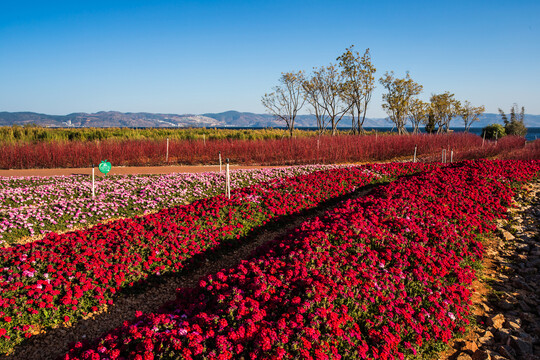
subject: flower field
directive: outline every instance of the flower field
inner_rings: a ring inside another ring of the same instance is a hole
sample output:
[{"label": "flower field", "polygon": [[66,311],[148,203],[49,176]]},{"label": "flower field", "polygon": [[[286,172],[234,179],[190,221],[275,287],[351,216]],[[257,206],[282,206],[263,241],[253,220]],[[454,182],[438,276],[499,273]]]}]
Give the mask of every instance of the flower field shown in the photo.
[{"label": "flower field", "polygon": [[[77,343],[64,359],[203,359],[279,359],[292,358],[315,359],[403,359],[421,355],[439,342],[447,342],[455,332],[463,331],[468,320],[470,300],[468,286],[474,278],[473,262],[482,257],[483,249],[480,235],[494,229],[495,219],[504,217],[515,188],[540,174],[540,161],[478,161],[461,163],[446,167],[431,167],[416,175],[404,177],[378,188],[370,195],[343,202],[324,216],[308,221],[285,237],[274,241],[237,266],[206,276],[195,288],[179,289],[177,301],[164,306],[160,313],[138,314],[137,318],[90,344]],[[363,171],[344,169],[326,172],[344,176],[345,182],[357,171],[362,183],[369,183],[371,175]],[[262,196],[257,186],[248,191],[236,192],[237,196]],[[295,189],[302,189],[301,182],[296,182]],[[19,282],[30,282],[19,275]],[[25,265],[31,260],[29,255],[24,259]],[[20,257],[11,267],[22,263]]]},{"label": "flower field", "polygon": [[[17,240],[46,234],[53,231],[64,231],[77,227],[93,225],[112,218],[130,217],[191,202],[198,199],[214,196],[224,192],[225,184],[225,173],[208,172],[197,174],[139,175],[96,177],[96,199],[91,198],[91,180],[89,176],[77,175],[71,176],[0,178],[0,244],[10,244]],[[330,165],[310,165],[261,170],[231,170],[231,188],[238,188],[278,178],[295,176],[338,167]]]},{"label": "flower field", "polygon": [[181,270],[193,256],[238,240],[252,229],[280,216],[296,213],[303,209],[314,207],[324,201],[350,192],[357,188],[381,179],[399,176],[435,167],[435,165],[417,164],[389,164],[336,168],[292,177],[278,178],[232,191],[231,200],[221,195],[198,200],[190,204],[161,210],[157,213],[129,219],[124,219],[61,235],[49,234],[42,240],[4,249],[0,254],[0,282],[2,289],[0,296],[0,349],[5,352],[24,339],[41,330],[69,321],[75,321],[91,312],[97,311],[100,306],[112,303],[116,292],[132,286],[152,275],[160,275]]}]

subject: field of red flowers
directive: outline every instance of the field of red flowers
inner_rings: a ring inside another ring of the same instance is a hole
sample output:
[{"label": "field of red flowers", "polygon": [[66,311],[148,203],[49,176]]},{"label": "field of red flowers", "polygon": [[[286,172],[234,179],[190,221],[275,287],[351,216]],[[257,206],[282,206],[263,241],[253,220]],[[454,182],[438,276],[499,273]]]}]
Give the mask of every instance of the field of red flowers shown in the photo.
[{"label": "field of red flowers", "polygon": [[266,182],[233,191],[230,199],[219,196],[196,201],[191,204],[163,210],[158,213],[96,226],[89,229],[59,235],[52,233],[40,241],[4,249],[0,254],[0,350],[5,352],[39,329],[46,329],[68,321],[76,321],[90,312],[98,311],[99,306],[112,303],[117,292],[145,280],[149,276],[181,271],[195,255],[233,243],[251,230],[281,216],[297,213],[303,209],[314,207],[324,201],[350,192],[367,184],[433,168],[437,165],[409,164],[368,165],[324,171]]},{"label": "field of red flowers", "polygon": [[[384,161],[402,157],[413,158],[416,145],[418,158],[433,160],[440,159],[442,149],[448,149],[448,162],[450,158],[450,151],[454,152],[454,160],[476,159],[497,156],[508,157],[508,154],[522,151],[520,157],[539,158],[538,148],[524,148],[526,142],[523,138],[508,136],[501,139],[497,142],[486,141],[484,145],[481,137],[468,133],[430,135],[425,134],[404,136],[392,135],[370,135],[362,136],[350,135],[311,137],[277,140],[177,140],[169,142],[168,163],[185,165],[216,164],[218,160],[218,153],[221,152],[223,159],[230,158],[233,163],[246,165],[253,164],[263,165],[330,164],[353,162]],[[8,143],[0,144],[0,169],[67,168],[88,167],[105,159],[110,160],[114,166],[133,166],[162,165],[166,163],[166,141],[142,140],[114,141],[107,141],[32,143]]]},{"label": "field of red flowers", "polygon": [[291,358],[314,359],[402,359],[420,355],[439,342],[447,342],[455,332],[462,332],[468,321],[470,300],[468,286],[476,276],[472,264],[483,255],[482,234],[495,229],[494,220],[504,217],[515,189],[540,173],[540,161],[473,161],[445,167],[434,167],[379,187],[370,195],[343,202],[323,217],[308,221],[285,237],[276,240],[236,267],[222,270],[201,280],[197,288],[179,289],[177,300],[164,306],[161,312],[150,314],[138,314],[137,318],[90,344],[77,343],[64,359],[177,359],[280,359]]}]

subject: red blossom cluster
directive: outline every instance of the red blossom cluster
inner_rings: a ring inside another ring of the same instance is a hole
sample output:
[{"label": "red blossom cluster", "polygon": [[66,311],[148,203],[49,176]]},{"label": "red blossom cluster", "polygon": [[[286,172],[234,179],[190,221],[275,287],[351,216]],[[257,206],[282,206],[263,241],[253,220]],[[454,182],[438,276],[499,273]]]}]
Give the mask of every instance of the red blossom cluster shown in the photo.
[{"label": "red blossom cluster", "polygon": [[405,166],[397,164],[387,164],[336,169],[271,181],[232,191],[231,199],[221,196],[200,200],[188,205],[163,210],[155,214],[121,220],[61,235],[50,234],[42,241],[5,249],[0,252],[0,352],[6,352],[26,337],[30,337],[37,326],[42,330],[63,322],[75,321],[103,305],[112,303],[117,292],[143,281],[151,275],[158,276],[170,272],[177,272],[186,266],[194,257],[213,249],[235,243],[251,230],[280,216],[293,214],[305,209],[315,207],[324,201],[350,192],[384,176],[392,177],[434,167],[434,165],[409,164]]},{"label": "red blossom cluster", "polygon": [[403,359],[424,350],[429,343],[449,341],[455,331],[463,331],[469,313],[470,295],[467,286],[475,278],[471,263],[482,256],[483,249],[478,235],[494,229],[494,219],[503,217],[517,183],[529,180],[540,173],[540,162],[477,161],[461,163],[402,178],[378,188],[371,195],[344,202],[321,218],[315,218],[305,223],[285,237],[274,241],[237,266],[206,277],[195,288],[179,290],[176,302],[165,305],[159,313],[142,315],[104,336],[89,346],[78,342],[64,359],[152,359],[156,358],[209,359]]}]

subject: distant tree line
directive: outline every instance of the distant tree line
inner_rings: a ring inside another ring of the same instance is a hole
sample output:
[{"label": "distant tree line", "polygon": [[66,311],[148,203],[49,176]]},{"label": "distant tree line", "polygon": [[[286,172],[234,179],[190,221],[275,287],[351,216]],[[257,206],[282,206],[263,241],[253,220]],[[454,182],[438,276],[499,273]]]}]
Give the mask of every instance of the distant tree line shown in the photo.
[{"label": "distant tree line", "polygon": [[[262,103],[268,112],[284,122],[292,138],[296,116],[304,106],[308,106],[310,113],[315,116],[319,135],[330,129],[332,135],[336,135],[338,123],[347,115],[351,117],[351,133],[362,134],[368,106],[375,88],[375,68],[372,62],[369,47],[362,55],[352,46],[336,59],[337,63],[313,69],[312,74],[307,74],[303,71],[282,73],[278,86],[274,87],[272,92],[262,96]],[[393,71],[385,73],[379,80],[385,91],[382,97],[383,102],[382,106],[399,134],[407,133],[406,127],[409,122],[416,134],[423,124],[427,133],[448,133],[452,119],[459,117],[463,120],[466,133],[485,111],[485,106],[474,106],[468,101],[459,102],[449,91],[431,95],[429,102],[423,101],[417,97],[422,93],[423,87],[412,79],[408,71],[403,78],[396,77]],[[513,105],[509,118],[499,109],[505,125],[506,133],[524,136],[523,116],[517,117],[517,105]]]},{"label": "distant tree line", "polygon": [[[260,140],[281,139],[283,135],[283,130],[270,128],[262,129],[227,129],[205,128],[143,128],[137,129],[131,128],[48,128],[35,125],[28,125],[22,126],[14,125],[12,126],[0,126],[0,144],[28,142],[32,143],[55,142],[92,142],[112,140],[117,141],[134,140],[155,141],[162,142],[166,139],[175,140],[203,141],[208,140]],[[301,137],[308,137],[317,136],[313,131],[297,131],[295,135]]]}]

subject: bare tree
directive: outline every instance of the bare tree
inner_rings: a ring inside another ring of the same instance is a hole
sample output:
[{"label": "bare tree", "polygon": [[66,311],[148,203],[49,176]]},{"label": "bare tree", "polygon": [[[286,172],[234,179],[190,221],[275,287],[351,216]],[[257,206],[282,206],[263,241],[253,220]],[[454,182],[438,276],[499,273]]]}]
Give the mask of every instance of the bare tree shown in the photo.
[{"label": "bare tree", "polygon": [[262,104],[266,107],[268,112],[276,117],[276,118],[285,122],[291,138],[293,137],[294,125],[297,114],[303,106],[305,102],[305,98],[303,95],[304,72],[300,71],[295,73],[296,72],[283,73],[279,80],[281,84],[275,87],[273,92],[269,94],[265,94],[262,99]]},{"label": "bare tree", "polygon": [[412,97],[421,93],[423,86],[417,83],[412,80],[408,71],[404,79],[395,78],[393,71],[391,72],[386,72],[385,74],[379,81],[387,91],[387,93],[383,94],[383,102],[382,106],[389,116],[390,121],[394,123],[398,131],[398,134],[405,134],[406,132],[405,126],[409,112],[410,104]]},{"label": "bare tree", "polygon": [[429,104],[419,99],[415,98],[410,101],[409,108],[409,118],[413,126],[413,133],[418,135],[419,131],[419,125],[422,123],[426,123],[428,118],[429,112]]},{"label": "bare tree", "polygon": [[430,99],[433,112],[434,119],[438,126],[437,133],[448,132],[451,120],[458,115],[460,107],[460,102],[454,98],[454,94],[447,92],[440,94],[433,94]]},{"label": "bare tree", "polygon": [[474,107],[469,101],[465,101],[462,106],[459,107],[458,111],[458,115],[463,119],[465,128],[465,132],[468,132],[471,126],[474,122],[479,120],[479,118],[485,111],[485,107],[483,106]]},{"label": "bare tree", "polygon": [[343,81],[343,74],[337,70],[336,66],[332,64],[328,66],[319,68],[320,69],[314,71],[312,79],[313,83],[316,84],[318,95],[318,104],[327,118],[332,130],[332,135],[336,135],[337,131],[337,126],[345,114],[349,111],[351,106],[346,103],[343,90],[344,86]]},{"label": "bare tree", "polygon": [[328,118],[325,111],[321,105],[321,99],[320,90],[322,86],[320,77],[313,76],[303,82],[303,88],[305,99],[310,106],[310,111],[316,118],[318,131],[319,135],[322,135],[326,129],[328,125]]},{"label": "bare tree", "polygon": [[371,62],[369,47],[361,58],[359,52],[353,52],[354,44],[344,52],[341,56],[337,58],[342,69],[342,76],[344,77],[343,96],[349,104],[350,108],[350,112],[352,119],[352,132],[364,133],[363,127],[368,105],[371,99],[374,87],[374,75],[376,69]]}]

